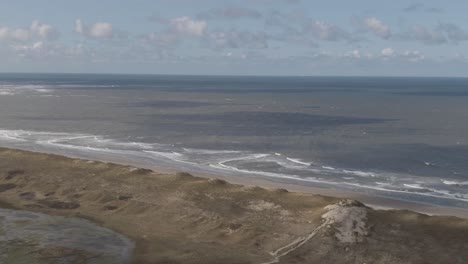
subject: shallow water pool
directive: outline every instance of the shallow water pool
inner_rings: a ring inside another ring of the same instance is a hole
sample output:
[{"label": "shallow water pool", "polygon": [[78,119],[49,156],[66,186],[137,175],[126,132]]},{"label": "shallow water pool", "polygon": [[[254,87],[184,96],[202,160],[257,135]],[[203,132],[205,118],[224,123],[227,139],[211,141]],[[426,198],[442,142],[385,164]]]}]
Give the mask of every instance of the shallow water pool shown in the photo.
[{"label": "shallow water pool", "polygon": [[109,263],[116,264],[130,263],[134,247],[134,243],[124,236],[113,231],[99,226],[89,221],[76,218],[49,215],[31,212],[6,209],[0,209],[0,263],[35,263],[39,264],[46,263],[88,263],[92,264],[96,263],[103,264]]}]

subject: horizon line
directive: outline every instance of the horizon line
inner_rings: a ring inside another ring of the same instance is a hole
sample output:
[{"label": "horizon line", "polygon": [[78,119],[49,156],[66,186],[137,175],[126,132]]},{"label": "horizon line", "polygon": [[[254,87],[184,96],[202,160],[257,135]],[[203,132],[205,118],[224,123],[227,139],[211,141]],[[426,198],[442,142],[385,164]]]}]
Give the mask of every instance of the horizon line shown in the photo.
[{"label": "horizon line", "polygon": [[259,75],[249,74],[193,74],[171,73],[120,73],[116,72],[108,73],[84,72],[0,72],[0,75],[12,74],[19,75],[23,74],[28,75],[86,75],[118,75],[141,76],[170,76],[205,77],[268,77],[291,78],[336,78],[437,78],[449,78],[464,79],[468,79],[468,76],[438,76],[404,75],[275,75],[263,74]]}]

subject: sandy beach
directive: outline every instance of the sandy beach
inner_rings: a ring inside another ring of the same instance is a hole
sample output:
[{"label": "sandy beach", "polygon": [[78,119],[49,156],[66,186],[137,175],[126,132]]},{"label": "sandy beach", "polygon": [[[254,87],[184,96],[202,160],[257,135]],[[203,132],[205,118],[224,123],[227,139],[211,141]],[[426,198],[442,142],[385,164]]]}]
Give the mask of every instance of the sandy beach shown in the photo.
[{"label": "sandy beach", "polygon": [[[273,178],[267,179],[264,177],[248,175],[249,176],[242,176],[238,174],[223,174],[209,173],[205,170],[197,169],[191,166],[190,174],[197,177],[209,179],[220,179],[233,184],[237,184],[247,186],[256,186],[271,189],[285,189],[292,192],[315,194],[340,198],[346,198],[358,200],[375,209],[386,210],[398,209],[403,210],[409,210],[430,215],[454,216],[466,219],[468,219],[468,210],[463,208],[456,207],[442,206],[413,202],[406,200],[400,200],[377,196],[373,194],[367,194],[363,192],[359,192],[344,190],[342,188],[324,185],[320,187],[314,186],[303,182],[299,182],[286,179],[281,181]],[[71,158],[98,161],[108,163],[106,162],[147,169],[161,173],[170,174],[175,174],[182,171],[173,163],[151,165],[147,162],[143,162],[133,159],[126,159],[119,155],[103,154],[90,156],[80,152],[72,153],[65,151],[59,151],[56,149],[53,154],[64,156]],[[28,151],[28,149],[23,150]]]},{"label": "sandy beach", "polygon": [[[124,235],[134,241],[136,245],[133,255],[133,263],[359,263],[464,263],[468,257],[468,220],[450,216],[430,216],[405,210],[388,210],[393,207],[404,208],[438,214],[446,214],[467,217],[466,212],[460,209],[448,208],[436,208],[345,193],[338,194],[337,190],[329,190],[287,185],[258,180],[232,177],[195,177],[187,173],[158,172],[133,166],[70,158],[54,155],[1,148],[0,153],[0,203],[3,208],[8,208],[85,219]],[[386,210],[375,210],[360,203],[341,197],[356,198],[364,202]]]}]

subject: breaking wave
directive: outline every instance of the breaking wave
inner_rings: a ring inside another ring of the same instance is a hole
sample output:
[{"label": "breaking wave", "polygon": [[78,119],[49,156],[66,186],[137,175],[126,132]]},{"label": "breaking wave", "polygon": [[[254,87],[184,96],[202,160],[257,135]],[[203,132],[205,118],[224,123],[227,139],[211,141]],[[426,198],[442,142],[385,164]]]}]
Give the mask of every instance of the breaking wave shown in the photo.
[{"label": "breaking wave", "polygon": [[468,191],[466,187],[468,182],[449,179],[396,174],[376,171],[363,171],[346,168],[336,168],[325,164],[289,157],[284,153],[255,153],[248,151],[230,150],[198,149],[154,143],[134,142],[109,138],[104,136],[76,133],[64,133],[0,129],[0,144],[4,146],[68,155],[80,156],[99,159],[105,154],[119,157],[123,160],[136,160],[151,166],[158,166],[162,164],[178,169],[204,171],[211,173],[228,173],[245,176],[266,178],[274,180],[283,180],[305,183],[330,185],[338,188],[369,189],[379,193],[389,193],[404,194],[422,197],[432,197],[460,201],[468,203]]}]

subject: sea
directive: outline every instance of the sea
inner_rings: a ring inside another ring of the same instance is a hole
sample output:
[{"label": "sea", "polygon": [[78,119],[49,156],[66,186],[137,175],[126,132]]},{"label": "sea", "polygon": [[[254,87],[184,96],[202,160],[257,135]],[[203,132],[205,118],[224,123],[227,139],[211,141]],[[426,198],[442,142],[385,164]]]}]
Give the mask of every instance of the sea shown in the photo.
[{"label": "sea", "polygon": [[0,146],[89,158],[112,157],[153,166],[164,166],[187,171],[265,179],[276,182],[329,188],[434,205],[468,208],[468,78],[352,77],[280,77],[137,75],[59,74],[0,74]]}]

